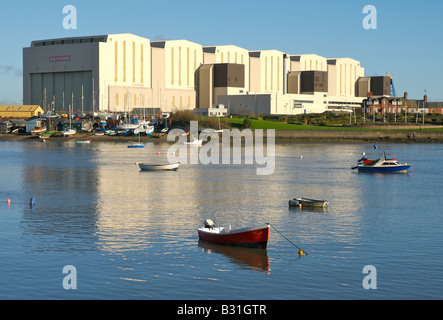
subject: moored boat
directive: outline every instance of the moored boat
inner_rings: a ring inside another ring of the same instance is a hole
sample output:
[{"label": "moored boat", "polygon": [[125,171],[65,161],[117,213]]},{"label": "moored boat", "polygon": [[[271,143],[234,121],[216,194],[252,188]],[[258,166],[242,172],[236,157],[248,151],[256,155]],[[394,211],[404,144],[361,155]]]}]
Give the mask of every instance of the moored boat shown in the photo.
[{"label": "moored boat", "polygon": [[131,145],[126,146],[129,148],[144,148],[145,146],[144,144],[138,143],[134,143]]},{"label": "moored boat", "polygon": [[209,219],[205,221],[205,227],[197,229],[200,240],[218,244],[238,246],[257,247],[266,248],[269,240],[270,228],[270,224],[257,227],[250,227],[235,229],[220,227],[216,227],[210,219]]},{"label": "moored boat", "polygon": [[151,164],[137,163],[140,169],[144,171],[174,171],[178,170],[179,166],[179,163],[173,164]]},{"label": "moored boat", "polygon": [[364,162],[363,164],[359,164],[356,168],[357,168],[359,172],[368,172],[389,173],[406,173],[412,166],[412,164],[406,164],[408,163],[401,164],[395,159],[386,160],[384,157],[377,160],[369,161]]},{"label": "moored boat", "polygon": [[198,146],[202,145],[202,143],[203,141],[196,138],[194,138],[193,141],[189,142],[185,142],[185,144],[192,145],[200,145]]},{"label": "moored boat", "polygon": [[319,200],[302,197],[298,198],[295,198],[291,200],[289,200],[289,206],[300,206],[307,208],[325,208],[329,206],[329,201],[327,200]]}]

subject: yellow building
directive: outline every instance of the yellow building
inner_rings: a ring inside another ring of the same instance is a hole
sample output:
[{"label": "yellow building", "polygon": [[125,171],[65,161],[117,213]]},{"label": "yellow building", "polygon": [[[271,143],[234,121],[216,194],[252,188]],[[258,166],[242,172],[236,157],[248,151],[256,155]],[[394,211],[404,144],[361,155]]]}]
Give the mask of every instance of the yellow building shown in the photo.
[{"label": "yellow building", "polygon": [[0,105],[0,118],[26,118],[35,117],[40,115],[44,112],[42,108],[40,106],[36,105]]}]

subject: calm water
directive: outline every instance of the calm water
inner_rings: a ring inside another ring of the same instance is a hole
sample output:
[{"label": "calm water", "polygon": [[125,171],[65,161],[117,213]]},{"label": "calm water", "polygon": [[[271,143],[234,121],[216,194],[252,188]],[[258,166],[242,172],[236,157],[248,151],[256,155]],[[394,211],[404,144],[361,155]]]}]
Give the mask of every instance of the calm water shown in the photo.
[{"label": "calm water", "polygon": [[[169,146],[165,143],[150,143],[143,149],[128,149],[125,143],[96,143],[81,145],[74,143],[0,142],[0,299],[341,299],[443,299],[443,224],[441,194],[443,190],[442,169],[438,164],[443,158],[443,145],[379,145],[390,155],[415,165],[411,173],[390,175],[360,174],[350,169],[365,151],[372,157],[379,153],[370,145],[312,144],[281,144],[276,146],[276,170],[272,176],[256,176],[256,167],[247,165],[183,165],[178,172],[140,172],[135,162],[164,160]],[[199,243],[196,230],[206,218],[211,218],[219,225],[247,226],[259,222],[270,223],[289,239],[310,254],[298,259],[297,249],[272,229],[268,250],[256,250],[203,245]],[[288,200],[297,195],[331,200],[328,211],[288,209]],[[365,290],[362,285],[365,265],[374,265],[377,270],[377,290]],[[77,273],[77,290],[64,290],[63,285],[63,268],[67,265],[75,266]],[[29,198],[36,198],[35,208],[29,207]]]}]

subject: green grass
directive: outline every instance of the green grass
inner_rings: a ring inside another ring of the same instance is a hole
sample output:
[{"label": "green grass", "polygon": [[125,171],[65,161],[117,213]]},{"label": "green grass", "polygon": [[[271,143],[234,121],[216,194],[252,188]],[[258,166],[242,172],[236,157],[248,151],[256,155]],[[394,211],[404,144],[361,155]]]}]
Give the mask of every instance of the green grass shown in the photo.
[{"label": "green grass", "polygon": [[[251,119],[251,129],[259,129],[292,130],[309,131],[313,130],[320,131],[366,131],[375,132],[379,131],[398,132],[409,132],[413,129],[388,129],[380,127],[378,128],[369,128],[354,126],[327,126],[305,125],[290,124],[281,122],[262,120]],[[224,119],[221,121],[227,121],[234,125],[234,127],[241,127],[243,123],[244,118],[230,118],[228,119]],[[421,131],[426,132],[443,132],[443,128],[425,128]]]}]

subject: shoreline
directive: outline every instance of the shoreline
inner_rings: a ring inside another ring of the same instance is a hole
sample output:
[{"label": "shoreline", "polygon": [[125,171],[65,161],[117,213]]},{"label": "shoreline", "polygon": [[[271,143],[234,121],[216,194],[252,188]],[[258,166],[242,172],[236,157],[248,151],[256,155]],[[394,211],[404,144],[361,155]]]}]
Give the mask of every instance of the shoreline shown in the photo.
[{"label": "shoreline", "polygon": [[[279,130],[275,130],[275,141],[282,143],[298,142],[311,143],[378,143],[382,142],[387,143],[401,143],[405,144],[412,143],[443,143],[443,132],[419,131],[420,128],[411,127],[406,131],[385,130],[375,131],[339,130],[295,130],[291,131]],[[110,142],[118,143],[119,142],[138,142],[138,137],[132,136],[96,136],[95,133],[87,132],[82,132],[72,136],[67,137],[59,136],[48,137],[45,142],[73,142],[84,139],[90,139],[91,141]],[[11,134],[0,134],[0,141],[19,142],[41,142],[38,136]],[[167,141],[167,134],[160,136],[154,135],[152,136],[140,136],[140,142],[163,142]],[[263,136],[266,138],[266,129]]]}]

